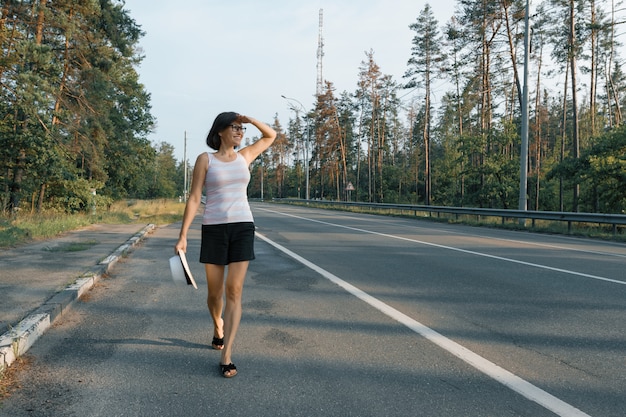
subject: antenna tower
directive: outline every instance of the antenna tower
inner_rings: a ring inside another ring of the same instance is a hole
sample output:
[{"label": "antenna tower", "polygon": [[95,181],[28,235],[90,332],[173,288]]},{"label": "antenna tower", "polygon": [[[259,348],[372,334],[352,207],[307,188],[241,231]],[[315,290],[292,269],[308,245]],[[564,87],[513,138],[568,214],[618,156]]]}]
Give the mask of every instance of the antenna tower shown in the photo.
[{"label": "antenna tower", "polygon": [[323,9],[319,9],[319,33],[318,38],[317,61],[317,72],[316,95],[318,96],[322,95],[323,91],[323,80],[322,69],[323,47],[324,44],[322,32],[323,22]]}]

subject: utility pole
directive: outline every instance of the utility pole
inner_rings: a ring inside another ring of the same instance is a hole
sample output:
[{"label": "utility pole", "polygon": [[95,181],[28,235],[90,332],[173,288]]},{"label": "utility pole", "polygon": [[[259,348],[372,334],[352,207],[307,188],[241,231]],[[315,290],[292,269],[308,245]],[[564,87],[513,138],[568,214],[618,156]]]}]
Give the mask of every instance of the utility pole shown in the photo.
[{"label": "utility pole", "polygon": [[187,202],[188,196],[188,174],[187,153],[187,139],[186,130],[184,133],[184,183],[183,198],[185,202]]}]

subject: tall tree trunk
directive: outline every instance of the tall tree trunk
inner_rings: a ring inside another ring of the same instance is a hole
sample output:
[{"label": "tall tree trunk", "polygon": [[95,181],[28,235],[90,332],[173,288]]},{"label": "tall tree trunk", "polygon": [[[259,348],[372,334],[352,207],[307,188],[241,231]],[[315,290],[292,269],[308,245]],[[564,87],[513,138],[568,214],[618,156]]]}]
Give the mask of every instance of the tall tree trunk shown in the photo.
[{"label": "tall tree trunk", "polygon": [[509,52],[511,59],[515,86],[516,86],[518,100],[520,109],[523,105],[522,91],[521,84],[517,67],[516,51],[514,41],[513,39],[514,37],[510,23],[509,10],[508,4],[509,6],[510,4],[509,0],[501,0],[501,6],[504,13],[504,18],[506,26],[508,42],[509,46]]},{"label": "tall tree trunk", "polygon": [[[456,52],[455,50],[454,59],[454,67],[455,71],[454,75],[456,92],[456,103],[457,115],[458,129],[460,141],[460,149],[463,149],[463,137],[464,131],[462,105],[460,83],[460,75],[458,69],[458,61]],[[461,202],[463,202],[465,193],[465,175],[464,170],[465,158],[461,157],[461,167],[460,190],[460,196]]]},{"label": "tall tree trunk", "polygon": [[431,205],[431,176],[430,145],[430,121],[431,117],[430,112],[430,78],[428,70],[425,74],[426,81],[425,108],[425,117],[423,131],[424,142],[425,158],[425,205]]},{"label": "tall tree trunk", "polygon": [[411,103],[408,117],[409,119],[409,130],[408,134],[409,138],[409,150],[407,156],[409,163],[411,177],[410,177],[413,182],[415,191],[415,198],[413,202],[417,205],[419,203],[418,199],[419,191],[419,161],[417,147],[414,140],[415,132],[414,132],[416,121],[416,114],[415,103]]},{"label": "tall tree trunk", "polygon": [[361,104],[359,115],[358,132],[357,136],[358,140],[356,142],[357,165],[357,169],[355,197],[355,201],[360,201],[360,196],[359,194],[361,189],[360,185],[361,171],[361,148],[362,148],[361,144],[363,120],[363,107]]},{"label": "tall tree trunk", "polygon": [[35,36],[36,44],[41,45],[43,37],[43,29],[44,25],[45,11],[47,0],[39,0],[39,7],[37,15],[36,31]]},{"label": "tall tree trunk", "polygon": [[[480,187],[484,190],[485,182],[485,174],[483,169],[487,156],[489,155],[491,146],[490,141],[490,130],[492,123],[492,116],[493,112],[492,105],[492,99],[491,76],[490,72],[491,66],[491,45],[498,31],[492,28],[491,37],[488,37],[488,25],[487,0],[483,0],[482,5],[484,11],[482,20],[481,59],[481,102],[480,117],[481,135],[484,140],[482,152],[481,152],[479,164],[481,168],[480,173]],[[484,203],[481,198],[481,208]]]},{"label": "tall tree trunk", "polygon": [[346,138],[343,130],[340,124],[338,114],[336,106],[334,109],[335,123],[337,127],[337,132],[339,137],[340,149],[341,160],[342,164],[341,168],[338,167],[338,169],[342,169],[341,179],[343,190],[341,194],[337,193],[338,197],[341,195],[346,198],[343,199],[347,201],[347,183],[348,185],[347,176],[347,165],[346,142],[347,138]]},{"label": "tall tree trunk", "polygon": [[[578,117],[577,94],[576,59],[575,23],[575,0],[570,0],[570,20],[569,41],[570,63],[570,67],[572,86],[571,85],[572,93],[572,139],[573,157],[578,160],[579,156],[579,134]],[[572,212],[578,212],[578,208],[580,187],[578,180],[574,179],[575,183],[574,186],[573,203]]]},{"label": "tall tree trunk", "polygon": [[611,99],[615,104],[614,117],[610,118],[609,121],[611,127],[621,125],[622,119],[619,95],[612,76],[613,61],[615,49],[615,42],[614,44],[616,23],[615,20],[615,0],[611,1],[611,32],[610,36],[611,40],[611,48],[609,54],[609,60],[606,66],[607,94],[608,100],[607,104],[610,112],[611,106]]},{"label": "tall tree trunk", "polygon": [[542,133],[541,124],[542,120],[541,113],[541,79],[542,57],[542,51],[543,43],[540,41],[540,48],[538,56],[538,60],[535,107],[535,133],[534,137],[536,144],[536,158],[535,165],[536,179],[535,202],[535,210],[539,210],[540,184],[540,179],[542,142],[541,131]]},{"label": "tall tree trunk", "polygon": [[[562,117],[562,125],[560,153],[560,163],[565,159],[565,146],[567,135],[567,96],[569,76],[570,67],[568,62],[566,66],[566,72],[564,82],[563,101],[562,106],[563,110]],[[559,203],[560,211],[564,211],[564,190],[563,177],[561,174],[559,177]],[[568,57],[569,60],[569,54]]]},{"label": "tall tree trunk", "polygon": [[589,109],[591,121],[591,135],[595,136],[597,132],[596,120],[597,98],[597,53],[598,55],[597,47],[599,32],[596,19],[597,19],[595,5],[595,0],[590,0],[591,14],[591,45],[590,84],[590,101],[589,99],[590,107]]},{"label": "tall tree trunk", "polygon": [[368,202],[373,202],[373,193],[374,171],[373,167],[374,161],[374,148],[373,150],[374,142],[373,138],[374,132],[374,115],[372,111],[372,114],[370,128],[370,133],[368,139],[368,197]]},{"label": "tall tree trunk", "polygon": [[539,61],[537,65],[537,82],[535,98],[535,153],[536,151],[535,160],[535,174],[536,178],[535,189],[535,210],[539,210],[539,194],[541,179],[541,112],[540,108],[541,104],[541,93],[540,95],[541,87],[541,51],[539,51]]},{"label": "tall tree trunk", "polygon": [[24,174],[24,170],[23,167],[25,162],[26,156],[25,151],[21,150],[18,155],[13,170],[12,175],[12,179],[10,187],[9,209],[11,212],[15,212],[19,209],[20,203],[20,198],[22,189],[21,187]]},{"label": "tall tree trunk", "polygon": [[378,151],[377,154],[378,162],[379,196],[377,202],[384,203],[384,194],[383,167],[384,157],[385,135],[386,115],[385,108],[386,104],[380,103],[379,110],[378,114],[382,113],[382,118],[378,118],[377,125]]},{"label": "tall tree trunk", "polygon": [[[36,44],[41,46],[43,39],[43,33],[45,16],[45,12],[47,0],[39,0],[39,8],[37,16],[36,32],[35,36]],[[39,194],[37,201],[36,212],[42,212],[43,203],[45,196],[45,191],[47,187],[47,184],[44,178],[40,185]],[[56,110],[56,103],[55,108]],[[53,122],[54,125],[54,119]]]},{"label": "tall tree trunk", "polygon": [[45,182],[41,184],[39,192],[39,196],[37,202],[36,210],[38,213],[42,211],[43,207],[43,202],[45,197],[45,193],[47,186]]}]

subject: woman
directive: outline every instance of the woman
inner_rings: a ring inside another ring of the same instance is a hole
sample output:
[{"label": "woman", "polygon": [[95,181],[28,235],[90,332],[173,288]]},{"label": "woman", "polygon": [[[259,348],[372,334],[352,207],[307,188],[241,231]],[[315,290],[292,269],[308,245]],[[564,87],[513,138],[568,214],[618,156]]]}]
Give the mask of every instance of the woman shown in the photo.
[{"label": "woman", "polygon": [[[200,205],[204,186],[206,195],[206,203],[203,216],[200,262],[205,264],[208,289],[207,305],[214,324],[212,347],[221,351],[220,371],[225,378],[232,378],[238,373],[236,367],[232,362],[232,347],[239,325],[242,313],[241,299],[244,280],[250,260],[254,259],[254,222],[247,199],[246,189],[250,179],[249,164],[272,144],[276,137],[276,132],[269,126],[253,118],[232,112],[225,112],[217,116],[206,139],[207,145],[217,152],[211,153],[207,152],[198,156],[194,168],[190,193],[185,209],[179,238],[174,250],[186,252],[187,244],[187,233]],[[262,137],[250,145],[238,151],[246,129],[242,124],[252,124],[261,132]]]}]

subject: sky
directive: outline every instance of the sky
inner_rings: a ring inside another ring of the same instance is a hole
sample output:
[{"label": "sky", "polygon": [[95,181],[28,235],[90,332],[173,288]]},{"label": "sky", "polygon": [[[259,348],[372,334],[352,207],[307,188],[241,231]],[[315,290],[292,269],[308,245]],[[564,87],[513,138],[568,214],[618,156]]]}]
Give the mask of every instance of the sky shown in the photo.
[{"label": "sky", "polygon": [[[372,50],[382,73],[400,83],[407,66],[414,32],[409,29],[426,5],[426,0],[335,0],[331,1],[263,0],[125,0],[125,8],[145,33],[140,43],[145,58],[138,68],[140,80],[151,95],[152,113],[157,121],[156,130],[147,138],[156,146],[164,141],[174,146],[176,160],[183,161],[185,154],[185,136],[187,145],[186,158],[193,164],[198,154],[209,150],[204,141],[215,117],[222,111],[235,111],[271,124],[276,114],[284,130],[295,115],[291,107],[299,107],[298,102],[307,110],[313,108],[317,77],[317,59],[320,13],[321,8],[323,45],[322,78],[333,83],[337,94],[356,91],[359,68],[366,59],[366,52]],[[441,26],[449,21],[455,12],[456,0],[430,0],[429,4]],[[246,139],[258,138],[258,131],[250,125],[246,133]],[[291,105],[282,95],[296,100]]]}]

